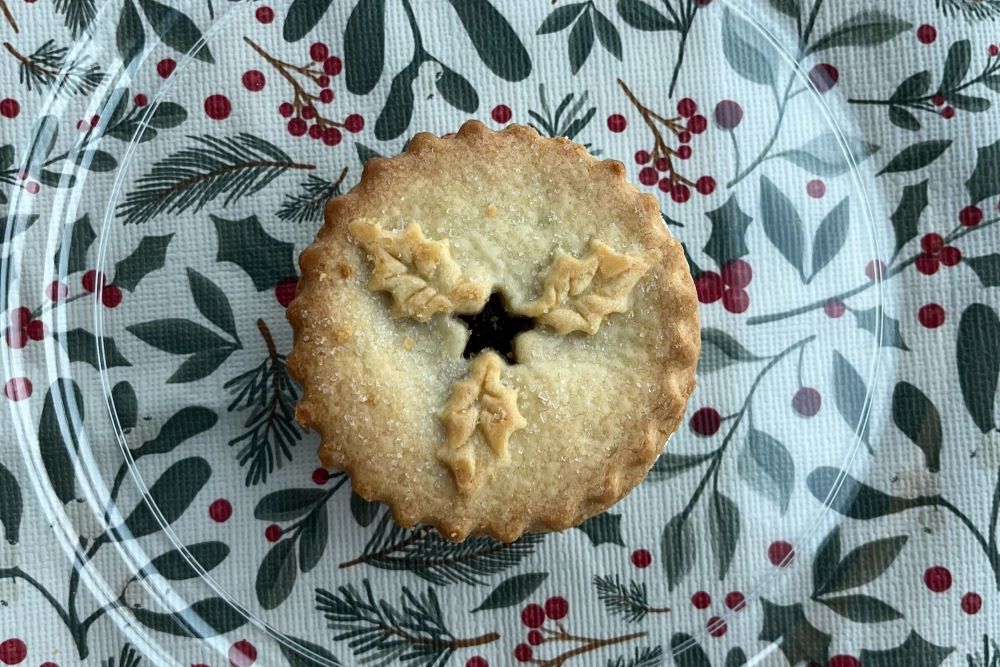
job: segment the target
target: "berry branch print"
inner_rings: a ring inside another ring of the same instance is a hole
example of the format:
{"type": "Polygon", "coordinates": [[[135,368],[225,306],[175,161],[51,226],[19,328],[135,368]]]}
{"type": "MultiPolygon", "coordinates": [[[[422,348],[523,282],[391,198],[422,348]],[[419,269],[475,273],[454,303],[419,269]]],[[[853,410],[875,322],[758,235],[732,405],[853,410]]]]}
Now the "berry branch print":
{"type": "Polygon", "coordinates": [[[640,171],[639,180],[644,185],[650,186],[657,185],[662,192],[669,193],[675,203],[684,203],[690,199],[692,188],[705,196],[714,192],[717,182],[710,176],[702,176],[695,182],[679,173],[677,160],[687,161],[693,153],[690,144],[693,135],[704,133],[708,126],[707,119],[698,113],[695,101],[688,98],[682,99],[677,106],[678,115],[669,118],[657,113],[642,103],[625,82],[619,79],[618,84],[632,105],[640,115],[652,135],[653,143],[651,150],[640,150],[635,155],[636,162],[645,165],[640,171]],[[668,142],[663,132],[673,140],[668,142]],[[678,146],[671,145],[675,140],[678,146]],[[661,178],[660,173],[666,174],[661,178]]]}
{"type": "MultiPolygon", "coordinates": [[[[329,118],[321,112],[322,106],[332,103],[335,97],[334,92],[330,86],[332,77],[336,77],[342,72],[343,64],[340,58],[329,54],[329,49],[325,44],[317,42],[310,47],[311,64],[297,65],[281,60],[270,54],[248,37],[244,37],[244,41],[278,72],[292,88],[292,100],[280,103],[278,111],[281,116],[288,118],[287,129],[292,136],[303,136],[307,134],[314,139],[321,139],[326,146],[335,146],[342,142],[341,128],[358,133],[364,126],[364,118],[357,114],[350,114],[342,122],[329,118]],[[307,90],[306,85],[319,88],[318,93],[307,90]]],[[[250,76],[250,71],[245,76],[250,76]]]]}
{"type": "Polygon", "coordinates": [[[316,590],[316,608],[328,621],[337,641],[348,641],[356,657],[363,661],[377,660],[384,664],[396,659],[403,663],[429,667],[445,664],[455,651],[494,643],[501,636],[495,631],[472,637],[457,637],[448,630],[438,598],[433,588],[428,588],[425,594],[415,594],[408,587],[403,586],[400,604],[396,606],[385,600],[376,599],[368,579],[363,579],[361,592],[352,584],[339,587],[336,593],[321,588],[316,590]]]}
{"type": "Polygon", "coordinates": [[[250,410],[244,425],[245,432],[234,437],[227,443],[232,447],[240,447],[237,458],[241,467],[248,466],[245,482],[247,486],[266,483],[270,473],[293,459],[292,449],[303,436],[294,418],[294,406],[298,399],[298,388],[288,373],[286,366],[286,356],[278,352],[272,334],[263,319],[257,319],[257,328],[266,346],[267,356],[261,364],[227,381],[224,386],[234,397],[228,408],[229,412],[250,410]]]}
{"type": "Polygon", "coordinates": [[[970,40],[961,40],[952,44],[943,67],[942,79],[935,91],[931,92],[931,74],[929,70],[919,72],[905,79],[887,99],[849,98],[850,104],[888,106],[889,120],[898,127],[913,131],[921,130],[922,125],[914,112],[929,113],[947,120],[955,118],[956,110],[970,112],[986,112],[992,107],[992,102],[987,98],[970,95],[965,92],[980,84],[995,92],[1000,92],[1000,46],[991,43],[986,49],[988,57],[980,73],[968,78],[972,57],[972,46],[970,40]]]}
{"type": "Polygon", "coordinates": [[[0,14],[2,14],[4,18],[10,26],[14,34],[19,34],[20,30],[16,20],[12,13],[6,0],[0,0],[0,14]]]}
{"type": "MultiPolygon", "coordinates": [[[[547,599],[543,605],[533,603],[526,606],[521,610],[520,617],[523,625],[528,628],[527,643],[518,644],[512,653],[517,661],[546,667],[561,667],[574,658],[610,647],[623,644],[646,637],[648,633],[644,631],[630,633],[612,637],[592,637],[575,634],[568,632],[563,622],[569,612],[569,602],[561,596],[554,596],[547,599]],[[549,653],[553,652],[557,654],[549,658],[535,657],[535,647],[541,647],[547,644],[554,646],[553,650],[537,649],[549,653]],[[572,648],[564,648],[559,644],[570,644],[572,648]]],[[[636,664],[659,664],[659,660],[663,656],[651,655],[644,656],[636,649],[636,664]]]]}

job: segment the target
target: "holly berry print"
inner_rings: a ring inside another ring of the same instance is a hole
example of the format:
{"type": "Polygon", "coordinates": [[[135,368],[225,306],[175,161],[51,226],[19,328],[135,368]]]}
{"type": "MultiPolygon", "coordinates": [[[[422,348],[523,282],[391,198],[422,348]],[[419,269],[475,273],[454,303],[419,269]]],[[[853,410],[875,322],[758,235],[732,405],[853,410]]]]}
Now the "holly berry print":
{"type": "Polygon", "coordinates": [[[0,194],[3,217],[3,395],[19,426],[0,464],[0,628],[10,614],[18,631],[0,633],[0,662],[58,664],[95,655],[134,667],[143,658],[112,635],[117,615],[187,664],[351,664],[361,661],[422,665],[740,665],[775,643],[774,659],[792,664],[992,664],[998,653],[989,620],[1000,587],[995,502],[1000,449],[996,415],[997,315],[1000,142],[991,123],[999,52],[988,29],[993,4],[941,0],[923,8],[812,0],[741,3],[686,0],[504,4],[487,0],[353,0],[343,5],[313,0],[243,6],[130,0],[99,13],[91,2],[0,2],[0,22],[11,28],[0,54],[10,86],[1,93],[0,194]],[[664,222],[683,243],[701,306],[703,348],[697,389],[683,423],[643,484],[621,504],[561,534],[530,534],[512,545],[477,537],[455,546],[424,527],[399,528],[382,507],[352,492],[346,472],[318,467],[315,436],[293,420],[299,390],[284,367],[292,342],[284,311],[297,292],[296,258],[322,223],[325,201],[352,188],[370,157],[397,154],[418,130],[447,135],[470,117],[497,129],[519,122],[625,163],[630,180],[659,200],[664,222]],[[20,620],[22,609],[38,610],[61,647],[57,654],[20,620]],[[75,562],[52,559],[45,503],[75,562]],[[273,626],[269,637],[243,612],[273,626]]]}

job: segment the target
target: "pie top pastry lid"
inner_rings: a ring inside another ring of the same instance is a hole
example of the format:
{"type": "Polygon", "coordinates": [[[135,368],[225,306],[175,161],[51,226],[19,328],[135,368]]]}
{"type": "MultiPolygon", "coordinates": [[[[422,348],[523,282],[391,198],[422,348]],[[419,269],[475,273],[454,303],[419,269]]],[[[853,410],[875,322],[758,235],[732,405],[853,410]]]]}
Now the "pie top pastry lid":
{"type": "Polygon", "coordinates": [[[304,389],[295,417],[321,434],[323,463],[348,470],[359,495],[387,503],[399,524],[431,523],[449,540],[484,533],[509,542],[526,531],[561,530],[604,510],[640,482],[679,423],[692,388],[700,343],[696,296],[682,248],[663,225],[657,201],[627,182],[621,162],[596,159],[570,140],[542,138],[531,128],[515,125],[497,133],[472,120],[448,138],[418,133],[401,156],[368,160],[359,184],[327,205],[325,225],[301,257],[299,292],[288,311],[296,336],[288,367],[304,389]],[[464,318],[483,309],[492,294],[499,294],[505,310],[535,325],[512,340],[514,363],[489,349],[463,357],[470,336],[464,318]]]}

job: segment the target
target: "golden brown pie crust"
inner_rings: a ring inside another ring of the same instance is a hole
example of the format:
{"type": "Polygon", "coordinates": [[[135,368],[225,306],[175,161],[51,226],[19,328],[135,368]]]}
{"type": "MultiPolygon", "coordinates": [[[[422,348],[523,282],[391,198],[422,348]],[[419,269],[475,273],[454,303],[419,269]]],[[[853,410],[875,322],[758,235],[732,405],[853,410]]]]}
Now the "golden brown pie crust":
{"type": "Polygon", "coordinates": [[[356,187],[328,203],[325,224],[300,259],[302,274],[297,295],[287,311],[296,337],[287,367],[305,389],[295,415],[300,423],[320,433],[322,463],[347,470],[357,494],[386,503],[400,525],[431,524],[450,541],[481,533],[511,542],[527,531],[562,530],[606,509],[638,485],[680,422],[693,386],[700,341],[695,291],[681,247],[663,225],[657,201],[627,182],[621,162],[592,158],[584,148],[564,138],[546,139],[528,127],[513,125],[497,133],[472,120],[448,139],[417,133],[405,154],[369,160],[356,187]],[[535,318],[536,327],[514,339],[515,365],[489,350],[463,359],[468,330],[455,314],[475,312],[498,290],[511,313],[535,318]]]}

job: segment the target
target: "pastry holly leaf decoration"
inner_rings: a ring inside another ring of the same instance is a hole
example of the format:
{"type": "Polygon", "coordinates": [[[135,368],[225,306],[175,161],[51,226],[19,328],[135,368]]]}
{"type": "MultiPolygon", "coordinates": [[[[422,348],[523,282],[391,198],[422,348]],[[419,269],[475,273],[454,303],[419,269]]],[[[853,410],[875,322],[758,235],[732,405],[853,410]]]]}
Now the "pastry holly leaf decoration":
{"type": "Polygon", "coordinates": [[[517,407],[517,391],[504,385],[499,377],[505,366],[499,355],[487,350],[473,359],[467,376],[454,384],[450,398],[439,416],[446,433],[446,442],[438,449],[437,458],[450,470],[461,493],[468,494],[476,489],[482,479],[482,471],[477,464],[478,450],[474,437],[478,433],[488,446],[494,457],[502,461],[509,460],[508,443],[512,433],[526,427],[527,423],[517,407]]]}
{"type": "Polygon", "coordinates": [[[581,331],[592,335],[596,333],[605,317],[609,314],[627,312],[629,295],[638,281],[652,265],[658,255],[654,250],[638,255],[619,254],[600,241],[592,240],[588,254],[579,259],[566,254],[559,254],[541,279],[542,295],[519,310],[520,314],[532,317],[563,335],[576,331],[581,331]]]}
{"type": "Polygon", "coordinates": [[[397,318],[408,317],[423,323],[438,313],[472,313],[482,309],[489,295],[489,290],[484,286],[475,283],[463,276],[462,270],[451,256],[447,241],[433,241],[425,237],[419,224],[411,223],[400,232],[387,232],[375,223],[364,219],[350,223],[349,230],[371,258],[373,266],[369,289],[388,292],[392,299],[392,315],[397,318]]]}

